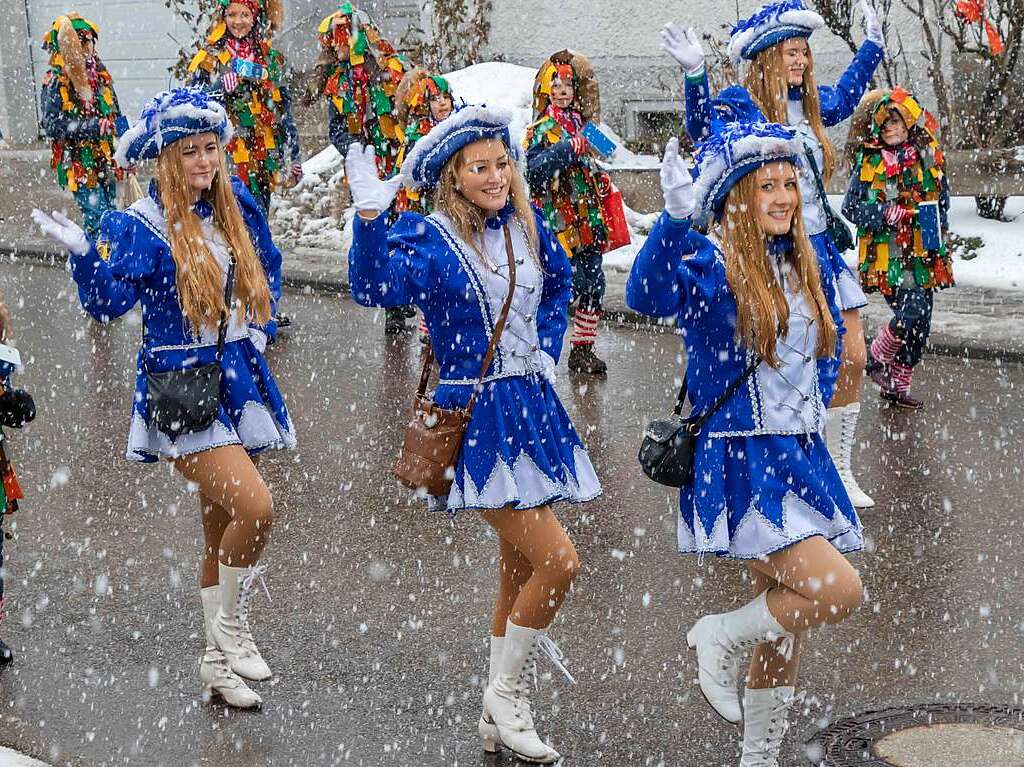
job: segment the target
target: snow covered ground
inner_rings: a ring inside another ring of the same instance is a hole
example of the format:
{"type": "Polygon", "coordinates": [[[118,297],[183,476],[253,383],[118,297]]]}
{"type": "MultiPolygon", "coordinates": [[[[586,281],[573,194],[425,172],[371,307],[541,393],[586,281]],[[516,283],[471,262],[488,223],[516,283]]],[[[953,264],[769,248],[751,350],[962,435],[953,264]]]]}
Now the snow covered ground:
{"type": "MultiPolygon", "coordinates": [[[[331,145],[303,164],[305,178],[295,188],[275,197],[272,209],[272,227],[281,247],[308,247],[334,250],[345,253],[351,240],[350,224],[353,214],[343,190],[341,157],[331,145]]],[[[984,242],[970,261],[955,256],[954,275],[959,285],[1024,291],[1024,196],[1011,198],[1006,208],[1007,223],[987,221],[977,216],[972,198],[953,198],[950,220],[952,231],[961,237],[980,237],[984,242]]],[[[500,62],[491,62],[472,66],[446,75],[457,97],[469,103],[486,103],[511,109],[515,114],[511,128],[514,140],[521,145],[531,118],[532,89],[535,69],[500,62]]],[[[605,263],[609,269],[628,272],[658,213],[640,213],[626,209],[632,233],[632,244],[606,254],[605,263]]],[[[620,147],[605,166],[610,169],[656,169],[659,158],[630,152],[610,129],[604,126],[620,147]]],[[[831,197],[835,210],[841,207],[842,197],[831,197]]]]}

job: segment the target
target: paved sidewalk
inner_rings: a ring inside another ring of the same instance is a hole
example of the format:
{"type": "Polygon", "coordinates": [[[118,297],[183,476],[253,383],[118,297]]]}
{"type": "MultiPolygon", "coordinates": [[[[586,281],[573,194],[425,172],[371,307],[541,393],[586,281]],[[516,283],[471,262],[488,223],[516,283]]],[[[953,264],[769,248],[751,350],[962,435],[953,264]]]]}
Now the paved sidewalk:
{"type": "MultiPolygon", "coordinates": [[[[937,294],[930,341],[931,352],[1020,361],[1024,361],[1024,292],[960,287],[937,294]]],[[[59,257],[52,244],[41,236],[31,222],[30,212],[33,207],[68,210],[77,218],[77,210],[70,195],[59,190],[52,178],[47,163],[48,152],[42,150],[0,151],[0,253],[51,261],[59,257]]],[[[332,292],[347,291],[347,267],[343,253],[317,248],[284,245],[284,282],[290,286],[332,292]]],[[[649,319],[636,314],[625,306],[624,295],[626,273],[609,269],[606,308],[611,318],[624,322],[648,324],[649,319]]],[[[868,335],[892,316],[881,296],[873,297],[865,313],[868,335]]]]}

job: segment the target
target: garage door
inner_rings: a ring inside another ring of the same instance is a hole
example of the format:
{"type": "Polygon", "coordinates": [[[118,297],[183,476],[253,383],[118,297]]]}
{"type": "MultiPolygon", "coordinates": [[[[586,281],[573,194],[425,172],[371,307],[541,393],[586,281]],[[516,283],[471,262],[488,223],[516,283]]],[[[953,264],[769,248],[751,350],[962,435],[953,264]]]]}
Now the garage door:
{"type": "Polygon", "coordinates": [[[27,0],[27,5],[32,45],[32,60],[37,92],[48,67],[48,53],[42,49],[41,39],[56,17],[71,7],[98,25],[100,32],[98,52],[113,76],[115,88],[123,110],[133,122],[138,115],[143,103],[159,91],[168,88],[170,81],[169,67],[175,63],[179,47],[192,48],[195,34],[165,6],[163,0],[82,0],[72,4],[64,0],[27,0]]]}

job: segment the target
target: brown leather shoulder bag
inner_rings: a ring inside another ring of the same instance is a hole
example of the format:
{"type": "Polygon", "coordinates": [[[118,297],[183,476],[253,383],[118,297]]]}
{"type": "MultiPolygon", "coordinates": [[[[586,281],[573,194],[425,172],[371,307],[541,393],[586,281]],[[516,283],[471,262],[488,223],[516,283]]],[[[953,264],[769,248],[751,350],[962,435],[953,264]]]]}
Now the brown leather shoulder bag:
{"type": "Polygon", "coordinates": [[[512,303],[516,282],[516,268],[509,228],[505,225],[504,233],[509,272],[509,290],[483,360],[479,377],[465,408],[448,409],[439,407],[426,392],[434,356],[429,343],[425,352],[423,368],[413,405],[412,419],[406,427],[403,446],[394,467],[395,475],[402,484],[417,491],[422,489],[433,496],[447,496],[454,479],[455,468],[466,430],[479,392],[497,349],[512,303]]]}

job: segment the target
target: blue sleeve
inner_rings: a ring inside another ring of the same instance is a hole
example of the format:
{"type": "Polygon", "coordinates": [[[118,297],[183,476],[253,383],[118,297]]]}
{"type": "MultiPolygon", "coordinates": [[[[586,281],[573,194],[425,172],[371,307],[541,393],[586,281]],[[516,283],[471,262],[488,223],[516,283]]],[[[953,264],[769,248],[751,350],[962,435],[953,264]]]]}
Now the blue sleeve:
{"type": "Polygon", "coordinates": [[[276,339],[277,327],[275,318],[281,294],[282,262],[282,255],[273,240],[266,217],[261,207],[243,183],[236,177],[232,177],[231,181],[233,189],[253,244],[263,266],[271,296],[271,319],[264,325],[254,325],[264,332],[271,343],[276,339]]]}
{"type": "Polygon", "coordinates": [[[541,265],[544,276],[543,289],[537,319],[538,334],[541,350],[548,353],[557,364],[561,354],[565,333],[568,326],[568,306],[571,299],[572,285],[572,270],[569,259],[561,244],[549,229],[545,220],[538,210],[534,209],[535,221],[538,235],[541,265]]]}
{"type": "Polygon", "coordinates": [[[60,87],[57,78],[53,78],[43,88],[41,96],[41,103],[42,115],[41,126],[45,134],[52,139],[58,141],[70,141],[100,138],[99,117],[86,117],[72,118],[63,109],[63,100],[60,94],[60,87]]]}
{"type": "Polygon", "coordinates": [[[834,126],[844,121],[852,115],[865,92],[876,69],[885,55],[882,47],[867,39],[856,53],[851,63],[835,86],[818,86],[822,120],[825,126],[834,126]]]}
{"type": "Polygon", "coordinates": [[[690,220],[673,220],[663,211],[633,263],[626,285],[626,304],[642,314],[658,317],[674,316],[680,314],[685,303],[686,269],[681,256],[694,251],[689,240],[690,220]]]}
{"type": "Polygon", "coordinates": [[[357,137],[349,133],[346,118],[340,113],[332,102],[328,101],[327,106],[329,115],[328,132],[330,141],[342,156],[344,158],[352,144],[357,141],[357,137]]]}
{"type": "Polygon", "coordinates": [[[867,201],[868,185],[864,182],[854,173],[847,190],[842,207],[842,213],[848,220],[858,227],[870,232],[879,232],[884,230],[887,225],[884,219],[882,204],[867,201]]]}
{"type": "Polygon", "coordinates": [[[281,96],[280,108],[281,112],[281,125],[285,139],[285,154],[292,163],[301,162],[301,153],[299,133],[294,120],[292,109],[292,103],[289,88],[282,85],[279,89],[281,96]]]}
{"type": "Polygon", "coordinates": [[[158,244],[150,233],[125,213],[112,211],[105,214],[101,220],[99,236],[86,255],[69,254],[69,263],[73,278],[78,286],[79,296],[83,308],[97,321],[105,323],[123,315],[133,307],[139,299],[142,284],[156,269],[158,244]]]}
{"type": "Polygon", "coordinates": [[[563,139],[554,144],[548,144],[545,140],[537,143],[527,151],[527,181],[530,187],[535,193],[545,187],[557,173],[569,167],[578,159],[569,140],[563,139]]]}
{"type": "Polygon", "coordinates": [[[699,141],[710,135],[712,124],[712,104],[708,78],[706,70],[702,70],[697,76],[684,75],[685,128],[690,139],[695,142],[699,141]]]}
{"type": "Polygon", "coordinates": [[[350,289],[354,300],[361,305],[375,307],[392,307],[410,304],[422,305],[425,301],[431,260],[429,254],[426,230],[428,226],[423,216],[415,213],[403,213],[389,231],[386,223],[387,215],[383,212],[370,222],[356,215],[353,227],[353,241],[348,253],[350,289]]]}

